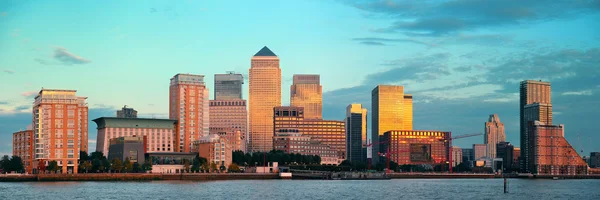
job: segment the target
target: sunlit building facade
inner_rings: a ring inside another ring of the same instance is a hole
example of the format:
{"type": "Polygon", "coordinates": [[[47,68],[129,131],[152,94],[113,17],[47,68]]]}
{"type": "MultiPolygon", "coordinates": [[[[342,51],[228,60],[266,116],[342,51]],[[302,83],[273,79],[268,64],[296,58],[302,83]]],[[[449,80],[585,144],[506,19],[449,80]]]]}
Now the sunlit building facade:
{"type": "Polygon", "coordinates": [[[12,147],[12,155],[17,156],[21,158],[26,172],[29,173],[33,173],[33,169],[34,161],[33,163],[34,151],[34,139],[33,130],[24,130],[17,132],[13,133],[12,147]]]}
{"type": "Polygon", "coordinates": [[[279,130],[285,132],[276,132],[276,134],[273,138],[274,150],[279,150],[290,154],[293,153],[305,155],[318,155],[321,159],[321,164],[332,164],[336,165],[340,163],[338,158],[337,151],[331,148],[327,145],[323,144],[309,136],[302,135],[299,130],[295,129],[288,129],[284,130],[279,130]]]}
{"type": "Polygon", "coordinates": [[[531,145],[531,155],[528,156],[529,160],[528,171],[536,175],[578,175],[587,174],[588,170],[588,166],[575,150],[564,137],[564,125],[548,125],[540,121],[528,122],[528,124],[531,128],[530,134],[528,138],[530,138],[529,144],[531,145]]]}
{"type": "Polygon", "coordinates": [[[320,84],[320,75],[295,74],[293,77],[293,83],[290,89],[290,106],[304,107],[304,119],[322,119],[322,87],[320,84]]]}
{"type": "Polygon", "coordinates": [[[462,163],[463,158],[462,149],[460,147],[454,146],[452,148],[452,167],[455,167],[462,163]]]}
{"type": "Polygon", "coordinates": [[[241,99],[233,99],[229,100],[210,100],[210,128],[209,132],[216,131],[226,131],[230,135],[234,133],[238,134],[240,140],[239,148],[235,147],[232,149],[241,150],[246,152],[247,124],[248,116],[246,108],[246,101],[241,99]]]}
{"type": "Polygon", "coordinates": [[[104,153],[104,155],[109,155],[110,140],[115,138],[126,137],[131,137],[135,136],[140,137],[146,137],[145,149],[149,152],[174,152],[175,150],[176,131],[177,121],[169,119],[134,118],[124,118],[102,117],[93,120],[97,125],[97,134],[96,151],[104,153]]]}
{"type": "Polygon", "coordinates": [[[236,129],[231,128],[215,127],[211,127],[210,130],[210,135],[218,135],[220,138],[224,139],[229,149],[233,151],[245,151],[245,144],[242,135],[241,131],[236,129]]]}
{"type": "Polygon", "coordinates": [[[451,133],[449,132],[436,131],[406,130],[392,130],[384,133],[382,139],[390,142],[381,144],[383,154],[389,153],[390,159],[400,165],[432,164],[433,165],[442,165],[450,162],[452,148],[450,143],[451,133]]]}
{"type": "Polygon", "coordinates": [[[368,143],[372,143],[372,163],[375,164],[379,162],[377,154],[383,152],[379,147],[380,137],[386,132],[392,130],[412,130],[413,126],[412,124],[413,118],[412,113],[412,95],[404,93],[404,86],[384,85],[379,85],[372,90],[372,116],[372,124],[371,141],[368,143]]]}
{"type": "Polygon", "coordinates": [[[349,161],[356,162],[360,162],[367,163],[367,154],[366,150],[367,138],[367,109],[363,108],[361,104],[349,104],[346,109],[346,119],[345,123],[346,133],[345,131],[346,139],[346,157],[349,161]]]}
{"type": "Polygon", "coordinates": [[[491,115],[490,115],[488,120],[485,124],[485,128],[484,143],[486,146],[486,151],[487,155],[485,155],[489,158],[496,158],[497,156],[496,148],[497,144],[501,143],[506,141],[506,137],[504,128],[504,124],[500,122],[500,120],[497,114],[493,114],[491,115]]]}
{"type": "MultiPolygon", "coordinates": [[[[529,122],[537,119],[531,118],[532,114],[526,114],[526,106],[536,103],[540,104],[541,107],[545,107],[546,111],[552,104],[551,99],[551,85],[549,82],[545,82],[532,80],[525,80],[520,83],[520,141],[521,157],[522,161],[521,169],[527,170],[530,163],[527,163],[532,159],[527,156],[531,154],[529,151],[531,146],[527,142],[530,141],[528,137],[530,135],[527,130],[529,122]]],[[[551,118],[543,123],[552,124],[551,118]]],[[[534,112],[530,110],[528,113],[537,113],[538,117],[540,112],[534,112]]],[[[526,170],[521,172],[527,172],[526,170]]],[[[550,112],[551,114],[551,107],[550,112]]]]}
{"type": "Polygon", "coordinates": [[[323,144],[328,146],[337,152],[338,162],[339,163],[346,159],[346,149],[345,122],[336,120],[308,119],[304,119],[304,108],[291,106],[282,106],[273,108],[274,116],[273,120],[274,126],[273,133],[284,133],[288,130],[296,130],[304,136],[310,137],[314,140],[318,141],[323,144]]]}
{"type": "Polygon", "coordinates": [[[209,134],[209,91],[204,82],[204,75],[181,74],[177,74],[170,80],[170,91],[169,118],[178,121],[178,125],[176,129],[176,134],[174,142],[174,152],[190,152],[191,148],[192,142],[199,139],[201,137],[209,134]]]}
{"type": "Polygon", "coordinates": [[[273,149],[272,141],[273,134],[273,108],[281,105],[281,70],[279,66],[279,58],[270,49],[265,46],[251,58],[251,67],[249,70],[249,99],[248,104],[249,108],[248,113],[249,121],[248,136],[248,152],[267,152],[273,149]]]}
{"type": "Polygon", "coordinates": [[[484,144],[473,144],[473,148],[474,158],[475,160],[486,157],[487,153],[487,146],[484,144]]]}
{"type": "Polygon", "coordinates": [[[47,165],[49,161],[57,161],[62,173],[77,173],[78,167],[79,151],[88,151],[88,107],[86,101],[87,97],[82,97],[76,96],[76,90],[64,90],[42,89],[35,98],[33,106],[33,117],[34,157],[34,162],[47,165]]]}
{"type": "Polygon", "coordinates": [[[215,163],[218,167],[222,166],[226,168],[231,164],[232,160],[232,150],[225,139],[217,135],[210,134],[210,135],[205,136],[199,140],[193,142],[193,152],[197,152],[200,157],[206,158],[209,163],[215,163]]]}

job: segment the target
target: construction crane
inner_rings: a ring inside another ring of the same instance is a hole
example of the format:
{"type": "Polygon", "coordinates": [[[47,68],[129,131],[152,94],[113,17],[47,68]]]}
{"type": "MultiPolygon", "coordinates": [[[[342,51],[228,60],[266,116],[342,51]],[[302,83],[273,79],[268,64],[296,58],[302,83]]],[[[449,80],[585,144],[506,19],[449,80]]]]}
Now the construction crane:
{"type": "Polygon", "coordinates": [[[456,139],[459,139],[471,137],[483,135],[483,133],[474,133],[472,134],[468,134],[460,135],[453,137],[451,137],[449,141],[444,141],[447,142],[448,142],[448,146],[449,158],[448,157],[449,163],[449,172],[452,173],[452,169],[451,164],[453,163],[452,156],[453,158],[452,151],[452,141],[456,139]]]}

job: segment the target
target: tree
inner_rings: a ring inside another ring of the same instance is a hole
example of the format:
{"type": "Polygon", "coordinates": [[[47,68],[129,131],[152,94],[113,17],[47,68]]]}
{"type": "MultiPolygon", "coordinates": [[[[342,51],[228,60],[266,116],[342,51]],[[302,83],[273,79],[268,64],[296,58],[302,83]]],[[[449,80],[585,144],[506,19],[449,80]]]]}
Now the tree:
{"type": "Polygon", "coordinates": [[[139,163],[135,162],[134,164],[133,162],[133,171],[134,173],[138,173],[142,172],[141,164],[140,166],[139,163]]]}
{"type": "Polygon", "coordinates": [[[57,161],[51,160],[53,161],[49,161],[48,164],[47,168],[46,169],[52,173],[56,173],[59,169],[59,167],[57,163],[57,161]]]}
{"type": "Polygon", "coordinates": [[[213,162],[213,163],[210,164],[210,172],[214,172],[218,169],[217,164],[213,162]]]}
{"type": "Polygon", "coordinates": [[[80,163],[79,168],[82,172],[88,173],[89,170],[92,169],[92,162],[88,160],[84,161],[81,165],[80,163]]]}
{"type": "Polygon", "coordinates": [[[46,173],[46,166],[44,162],[44,160],[39,160],[38,163],[38,174],[39,172],[43,173],[46,173]]]}
{"type": "Polygon", "coordinates": [[[11,171],[15,171],[19,173],[23,173],[24,171],[24,166],[22,160],[19,156],[15,156],[13,155],[9,163],[10,169],[11,171]]]}
{"type": "Polygon", "coordinates": [[[0,161],[0,169],[5,173],[9,173],[10,171],[9,167],[10,165],[10,159],[8,155],[4,155],[0,161]]]}
{"type": "Polygon", "coordinates": [[[231,163],[228,167],[228,171],[232,173],[237,173],[241,172],[241,171],[238,165],[234,163],[231,163]]]}
{"type": "Polygon", "coordinates": [[[126,159],[123,165],[123,171],[127,173],[129,173],[133,171],[133,163],[128,159],[130,158],[126,158],[126,159]]]}
{"type": "Polygon", "coordinates": [[[207,173],[210,169],[210,164],[209,166],[208,162],[204,163],[201,165],[201,170],[203,173],[207,173]]]}
{"type": "Polygon", "coordinates": [[[91,160],[91,159],[87,152],[85,151],[80,151],[80,163],[84,163],[83,162],[91,160]]]}
{"type": "Polygon", "coordinates": [[[190,165],[191,167],[190,162],[190,161],[186,159],[184,159],[183,162],[183,164],[185,172],[189,172],[190,170],[190,165]]]}
{"type": "Polygon", "coordinates": [[[119,158],[115,158],[114,160],[113,158],[110,169],[114,171],[116,173],[120,172],[123,168],[123,164],[121,160],[119,158]]]}
{"type": "Polygon", "coordinates": [[[144,164],[142,166],[142,170],[146,172],[149,171],[153,170],[152,169],[152,162],[149,160],[145,160],[144,164]]]}
{"type": "Polygon", "coordinates": [[[101,172],[105,172],[110,170],[111,168],[111,163],[107,160],[109,159],[103,158],[101,161],[101,172]]]}

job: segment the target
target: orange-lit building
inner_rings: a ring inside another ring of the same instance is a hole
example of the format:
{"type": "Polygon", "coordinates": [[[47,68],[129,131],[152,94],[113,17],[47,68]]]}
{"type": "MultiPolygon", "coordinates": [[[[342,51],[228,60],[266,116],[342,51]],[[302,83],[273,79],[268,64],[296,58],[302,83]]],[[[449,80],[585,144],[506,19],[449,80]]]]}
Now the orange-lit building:
{"type": "Polygon", "coordinates": [[[506,141],[506,137],[504,128],[504,124],[500,122],[500,120],[497,114],[490,115],[488,120],[485,124],[485,128],[484,143],[486,146],[486,157],[493,159],[493,158],[497,158],[497,144],[501,143],[506,141]]]}
{"type": "Polygon", "coordinates": [[[273,139],[274,150],[280,150],[287,153],[295,153],[305,155],[318,155],[321,159],[321,164],[332,164],[336,165],[340,163],[338,156],[338,152],[329,146],[322,143],[308,136],[301,134],[299,130],[295,129],[283,129],[279,130],[285,132],[277,132],[273,139]]]}
{"type": "Polygon", "coordinates": [[[404,93],[404,86],[386,85],[379,85],[372,90],[372,110],[371,108],[372,116],[372,129],[370,141],[367,143],[372,143],[372,155],[368,156],[372,158],[372,163],[374,164],[378,163],[379,158],[378,153],[385,152],[380,148],[379,139],[385,132],[393,130],[412,130],[413,126],[413,118],[412,95],[404,93]]]}
{"type": "Polygon", "coordinates": [[[245,146],[241,131],[236,129],[231,128],[215,127],[210,127],[210,135],[217,135],[221,138],[225,140],[227,145],[231,151],[244,151],[245,147],[245,146]]]}
{"type": "Polygon", "coordinates": [[[274,116],[273,120],[274,126],[273,133],[283,133],[287,130],[296,130],[303,136],[307,136],[323,144],[328,146],[337,152],[338,162],[339,163],[346,159],[346,147],[345,122],[336,120],[308,119],[304,119],[304,108],[292,106],[282,106],[273,108],[274,116]]]}
{"type": "Polygon", "coordinates": [[[320,84],[320,75],[295,74],[293,77],[293,83],[290,89],[290,106],[304,107],[304,119],[322,119],[322,87],[320,84]]]}
{"type": "Polygon", "coordinates": [[[210,120],[210,128],[209,132],[219,131],[221,133],[226,132],[229,141],[238,143],[237,141],[241,140],[238,144],[233,144],[232,149],[237,150],[247,151],[246,146],[248,117],[246,100],[242,99],[242,92],[243,76],[240,74],[236,74],[231,72],[227,74],[216,74],[214,82],[215,86],[214,95],[215,100],[210,100],[210,108],[209,112],[210,120]],[[231,140],[234,134],[237,134],[235,140],[231,140]]]}
{"type": "Polygon", "coordinates": [[[265,46],[251,58],[251,67],[249,70],[249,98],[248,103],[249,109],[248,114],[249,120],[248,137],[248,152],[267,152],[273,149],[272,141],[273,133],[273,108],[281,105],[281,70],[279,66],[279,58],[270,49],[265,46]]]}
{"type": "Polygon", "coordinates": [[[78,167],[79,151],[88,151],[88,109],[86,101],[87,97],[82,97],[76,96],[76,90],[64,90],[42,89],[35,98],[33,108],[34,154],[34,164],[39,163],[48,164],[48,161],[57,161],[62,173],[77,173],[78,167]]]}
{"type": "Polygon", "coordinates": [[[33,173],[33,161],[34,153],[33,155],[34,149],[34,141],[33,130],[26,130],[13,133],[12,148],[13,146],[12,155],[17,156],[21,158],[26,172],[29,173],[33,173]]]}
{"type": "Polygon", "coordinates": [[[231,148],[227,145],[227,141],[223,138],[217,135],[210,134],[201,138],[198,140],[193,142],[193,147],[192,152],[197,152],[200,157],[206,158],[209,163],[215,163],[219,166],[229,167],[232,161],[232,152],[231,148]]]}
{"type": "Polygon", "coordinates": [[[176,134],[174,142],[175,152],[190,152],[193,140],[195,141],[204,136],[209,134],[209,91],[205,84],[203,75],[181,74],[176,74],[170,81],[170,91],[169,118],[178,121],[178,125],[176,128],[176,134]]]}
{"type": "Polygon", "coordinates": [[[411,164],[429,164],[436,165],[449,163],[451,155],[451,144],[450,140],[451,136],[451,132],[411,130],[394,130],[385,132],[382,138],[382,141],[390,141],[382,143],[383,154],[390,152],[390,159],[400,165],[411,164]]]}
{"type": "Polygon", "coordinates": [[[529,160],[532,160],[527,156],[531,155],[530,150],[530,144],[528,144],[529,138],[528,123],[536,120],[541,121],[547,124],[552,124],[551,113],[551,85],[549,82],[545,82],[533,80],[525,80],[520,83],[520,145],[522,162],[520,164],[521,172],[527,172],[528,166],[530,165],[529,160]],[[537,108],[530,105],[536,103],[540,105],[537,108]],[[545,117],[545,120],[541,119],[545,117]]]}
{"type": "Polygon", "coordinates": [[[104,153],[104,155],[109,155],[110,140],[115,138],[135,136],[147,136],[144,145],[147,152],[174,152],[174,140],[176,140],[175,128],[177,125],[177,120],[165,119],[139,118],[126,118],[102,117],[93,120],[97,125],[97,134],[96,151],[104,153]]]}
{"type": "Polygon", "coordinates": [[[528,138],[530,138],[529,144],[531,144],[531,152],[528,169],[532,174],[539,175],[578,175],[587,174],[588,166],[586,162],[581,158],[577,152],[564,137],[564,125],[548,125],[539,121],[535,121],[528,124],[532,130],[528,138]]]}

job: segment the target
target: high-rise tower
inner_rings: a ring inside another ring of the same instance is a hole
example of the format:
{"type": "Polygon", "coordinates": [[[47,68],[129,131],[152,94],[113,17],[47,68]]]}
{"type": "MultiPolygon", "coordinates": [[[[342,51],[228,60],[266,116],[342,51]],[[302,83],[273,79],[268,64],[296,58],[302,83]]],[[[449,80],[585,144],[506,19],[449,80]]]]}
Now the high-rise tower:
{"type": "Polygon", "coordinates": [[[504,124],[500,122],[500,120],[497,114],[493,114],[491,115],[490,115],[488,120],[485,124],[485,128],[484,143],[486,146],[486,157],[491,158],[496,158],[497,150],[496,152],[497,144],[501,142],[505,142],[506,138],[504,127],[504,124]]]}
{"type": "Polygon", "coordinates": [[[383,135],[385,132],[393,130],[412,130],[412,95],[404,93],[404,89],[403,86],[386,85],[379,85],[372,90],[372,130],[371,134],[372,150],[372,163],[376,164],[379,159],[378,153],[380,150],[379,137],[383,135]]]}
{"type": "Polygon", "coordinates": [[[279,66],[279,58],[269,48],[265,46],[251,58],[251,67],[249,71],[249,146],[248,151],[253,152],[266,152],[273,149],[272,140],[273,134],[273,108],[281,105],[281,70],[279,66]]]}
{"type": "Polygon", "coordinates": [[[366,148],[362,145],[366,145],[367,139],[367,108],[362,108],[362,104],[350,104],[346,109],[346,158],[353,162],[361,162],[366,163],[366,148]]]}
{"type": "Polygon", "coordinates": [[[236,143],[235,147],[230,147],[234,150],[238,150],[247,151],[246,146],[247,142],[247,118],[246,100],[242,99],[242,92],[243,76],[240,74],[236,74],[231,72],[226,74],[215,74],[215,100],[210,100],[210,122],[211,132],[216,132],[223,136],[222,138],[227,139],[229,144],[236,143]]]}
{"type": "Polygon", "coordinates": [[[77,173],[78,167],[79,151],[88,151],[88,107],[86,101],[87,97],[82,97],[76,96],[76,90],[62,90],[42,89],[36,97],[33,106],[33,118],[34,156],[35,160],[47,165],[49,161],[57,161],[58,166],[62,169],[62,173],[77,173]]]}
{"type": "Polygon", "coordinates": [[[545,82],[532,80],[527,80],[520,83],[520,134],[521,164],[521,169],[527,169],[530,160],[529,156],[532,155],[530,151],[528,127],[528,122],[537,120],[532,116],[550,116],[549,120],[543,123],[552,124],[551,117],[551,86],[549,82],[545,82]],[[543,111],[546,110],[546,115],[540,112],[534,113],[537,111],[543,111]],[[537,104],[541,105],[537,107],[529,104],[537,104]]]}
{"type": "Polygon", "coordinates": [[[178,120],[174,142],[175,152],[190,152],[192,146],[192,142],[197,140],[204,136],[209,134],[209,91],[204,82],[204,75],[178,74],[171,78],[170,87],[169,119],[178,120]]]}
{"type": "Polygon", "coordinates": [[[290,89],[290,106],[304,107],[304,119],[322,119],[322,87],[320,84],[320,76],[318,75],[295,74],[293,77],[293,84],[290,89]]]}
{"type": "Polygon", "coordinates": [[[244,82],[243,76],[241,74],[237,74],[232,72],[225,74],[215,74],[214,79],[214,86],[215,84],[214,92],[214,96],[215,100],[233,100],[231,99],[237,100],[242,99],[242,86],[244,82]]]}

